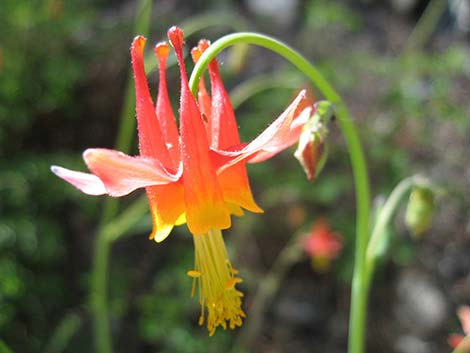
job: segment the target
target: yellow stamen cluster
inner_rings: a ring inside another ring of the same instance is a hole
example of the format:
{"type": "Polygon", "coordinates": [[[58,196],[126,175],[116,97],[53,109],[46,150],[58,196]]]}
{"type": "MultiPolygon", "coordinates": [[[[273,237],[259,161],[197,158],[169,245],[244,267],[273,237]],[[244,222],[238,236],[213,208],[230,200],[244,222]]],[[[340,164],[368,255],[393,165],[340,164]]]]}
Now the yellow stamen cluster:
{"type": "Polygon", "coordinates": [[[199,292],[199,301],[201,305],[201,314],[199,320],[199,324],[204,325],[205,320],[210,337],[214,334],[219,325],[225,330],[227,326],[231,329],[242,325],[242,319],[246,316],[241,307],[243,293],[235,288],[236,284],[242,282],[242,279],[236,276],[238,272],[230,263],[224,241],[220,230],[211,229],[208,234],[198,235],[193,235],[195,247],[195,269],[187,272],[188,276],[193,277],[192,297],[195,294],[196,284],[199,292]],[[207,309],[207,321],[205,318],[205,313],[207,309]]]}

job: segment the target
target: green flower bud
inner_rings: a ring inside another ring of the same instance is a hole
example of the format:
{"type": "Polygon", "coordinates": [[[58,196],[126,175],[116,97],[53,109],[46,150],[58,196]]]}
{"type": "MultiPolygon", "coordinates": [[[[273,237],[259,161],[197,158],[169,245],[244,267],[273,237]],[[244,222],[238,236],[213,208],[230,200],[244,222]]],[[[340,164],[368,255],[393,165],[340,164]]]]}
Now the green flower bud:
{"type": "Polygon", "coordinates": [[[406,211],[405,220],[406,225],[411,233],[415,237],[419,237],[430,228],[434,212],[435,196],[434,192],[430,188],[422,187],[415,187],[411,192],[406,211]]]}

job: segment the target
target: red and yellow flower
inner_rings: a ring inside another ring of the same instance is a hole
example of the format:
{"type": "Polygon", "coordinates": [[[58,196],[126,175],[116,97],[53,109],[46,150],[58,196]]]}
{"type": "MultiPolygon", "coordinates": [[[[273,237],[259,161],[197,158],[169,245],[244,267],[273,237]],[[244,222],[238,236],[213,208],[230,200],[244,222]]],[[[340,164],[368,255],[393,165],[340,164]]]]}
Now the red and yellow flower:
{"type": "MultiPolygon", "coordinates": [[[[241,216],[245,210],[258,213],[263,212],[253,199],[246,170],[246,163],[256,163],[268,159],[296,142],[303,126],[310,116],[311,107],[304,108],[305,92],[301,92],[283,113],[264,131],[250,143],[241,143],[233,110],[215,59],[209,65],[211,98],[201,79],[199,86],[198,101],[191,95],[183,58],[184,39],[182,30],[173,26],[168,32],[169,40],[175,51],[180,68],[181,84],[179,130],[169,101],[165,73],[170,47],[165,41],[156,45],[155,51],[159,64],[159,88],[155,106],[150,94],[144,68],[143,56],[146,39],[141,36],[135,38],[131,47],[131,55],[136,91],[136,109],[140,156],[130,156],[114,150],[99,148],[87,149],[82,156],[91,173],[83,173],[55,166],[51,168],[54,173],[87,194],[96,195],[124,196],[137,189],[145,188],[148,197],[153,223],[153,228],[150,238],[160,243],[168,236],[174,226],[186,223],[193,236],[195,247],[195,268],[187,273],[197,284],[201,306],[200,325],[206,322],[209,333],[213,334],[218,326],[233,328],[242,324],[242,319],[245,315],[241,307],[242,293],[234,287],[241,281],[230,262],[220,230],[231,227],[231,215],[241,216]]],[[[210,43],[204,40],[191,52],[196,61],[210,43]]]]}
{"type": "Polygon", "coordinates": [[[313,225],[310,231],[302,238],[302,245],[305,251],[311,258],[313,269],[319,272],[325,272],[329,270],[332,261],[339,256],[343,248],[343,237],[339,234],[332,231],[328,222],[324,219],[318,219],[313,225]]]}

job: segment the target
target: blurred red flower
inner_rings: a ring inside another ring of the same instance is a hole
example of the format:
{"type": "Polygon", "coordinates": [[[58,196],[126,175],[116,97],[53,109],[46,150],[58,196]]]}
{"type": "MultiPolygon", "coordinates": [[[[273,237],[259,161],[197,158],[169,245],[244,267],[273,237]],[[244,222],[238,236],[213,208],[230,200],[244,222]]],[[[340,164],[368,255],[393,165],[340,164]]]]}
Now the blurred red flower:
{"type": "Polygon", "coordinates": [[[329,270],[331,263],[331,261],[339,256],[343,248],[343,237],[339,234],[332,231],[328,222],[324,219],[318,219],[313,225],[310,231],[302,239],[302,247],[311,258],[314,270],[318,272],[325,272],[329,270]]]}
{"type": "MultiPolygon", "coordinates": [[[[470,335],[470,306],[462,306],[458,309],[457,314],[461,323],[463,331],[465,335],[470,335]]],[[[458,334],[451,334],[448,338],[448,342],[451,347],[455,348],[461,344],[465,337],[464,335],[458,334]]],[[[470,341],[467,340],[461,348],[462,352],[470,352],[470,341]]]]}

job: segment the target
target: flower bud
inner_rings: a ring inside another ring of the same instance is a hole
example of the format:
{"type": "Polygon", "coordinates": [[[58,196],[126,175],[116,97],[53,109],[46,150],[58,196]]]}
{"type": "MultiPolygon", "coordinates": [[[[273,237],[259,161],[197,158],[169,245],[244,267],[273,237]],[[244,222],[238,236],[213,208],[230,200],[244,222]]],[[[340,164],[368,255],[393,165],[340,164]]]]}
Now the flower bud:
{"type": "Polygon", "coordinates": [[[309,181],[313,181],[318,175],[322,169],[327,159],[327,147],[324,140],[316,134],[309,131],[303,131],[299,139],[298,148],[294,154],[295,158],[299,161],[306,174],[309,181]]]}
{"type": "Polygon", "coordinates": [[[431,224],[434,211],[435,194],[432,190],[426,187],[415,187],[411,192],[406,211],[405,220],[406,225],[414,237],[418,237],[428,230],[431,224]]]}
{"type": "Polygon", "coordinates": [[[306,174],[309,181],[313,181],[320,173],[327,159],[327,151],[326,138],[328,134],[328,127],[327,125],[332,118],[334,113],[332,103],[325,101],[319,101],[314,106],[314,114],[303,127],[299,140],[297,149],[294,154],[295,158],[299,161],[306,174]]]}

